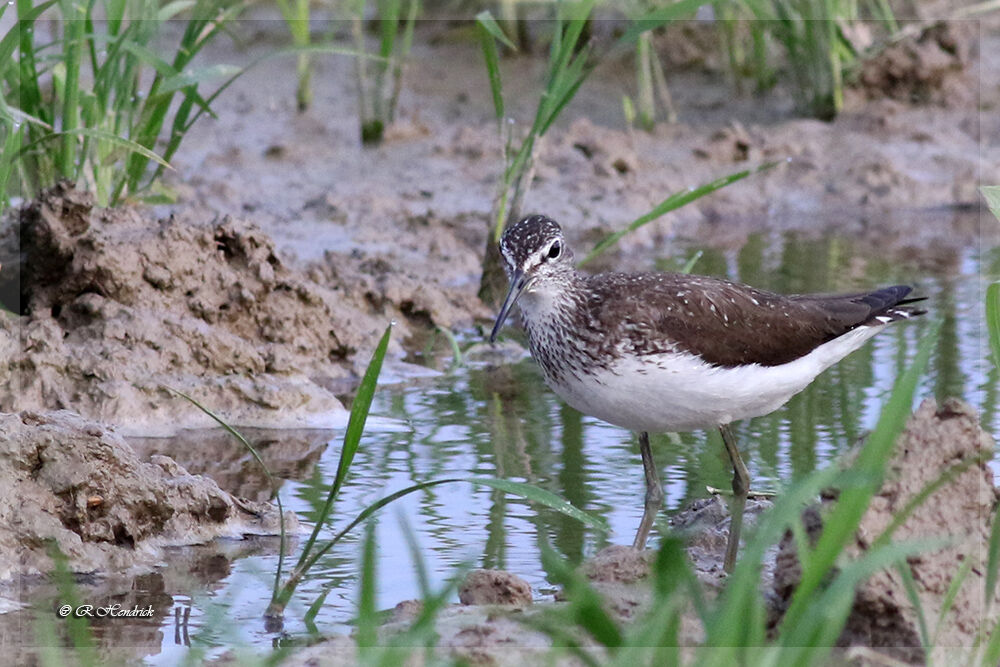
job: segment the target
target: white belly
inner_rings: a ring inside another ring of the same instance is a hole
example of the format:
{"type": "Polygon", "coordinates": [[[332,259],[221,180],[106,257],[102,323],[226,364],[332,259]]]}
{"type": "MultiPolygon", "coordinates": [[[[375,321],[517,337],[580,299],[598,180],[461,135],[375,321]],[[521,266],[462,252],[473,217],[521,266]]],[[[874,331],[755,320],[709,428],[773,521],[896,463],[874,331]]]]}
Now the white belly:
{"type": "Polygon", "coordinates": [[[735,368],[714,367],[691,355],[675,353],[625,358],[610,369],[576,375],[566,374],[557,380],[546,376],[548,385],[571,406],[583,413],[634,431],[660,432],[697,430],[771,413],[811,383],[817,375],[855,350],[884,327],[880,326],[862,326],[824,344],[797,360],[778,366],[755,365],[735,368]]]}

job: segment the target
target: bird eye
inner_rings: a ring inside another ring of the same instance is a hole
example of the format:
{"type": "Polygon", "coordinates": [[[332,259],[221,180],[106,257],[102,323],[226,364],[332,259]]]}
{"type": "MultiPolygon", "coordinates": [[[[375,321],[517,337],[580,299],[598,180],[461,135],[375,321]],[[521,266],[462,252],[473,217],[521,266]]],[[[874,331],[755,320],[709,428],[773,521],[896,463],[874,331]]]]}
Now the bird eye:
{"type": "Polygon", "coordinates": [[[561,245],[559,241],[555,241],[550,247],[548,251],[548,258],[555,259],[559,257],[561,253],[561,245]]]}

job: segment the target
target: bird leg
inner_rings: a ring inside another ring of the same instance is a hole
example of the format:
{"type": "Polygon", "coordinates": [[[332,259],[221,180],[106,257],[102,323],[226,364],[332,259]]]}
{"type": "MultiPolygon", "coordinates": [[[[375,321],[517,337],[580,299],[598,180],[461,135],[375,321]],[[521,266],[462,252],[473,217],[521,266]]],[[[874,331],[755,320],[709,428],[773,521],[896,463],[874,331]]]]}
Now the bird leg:
{"type": "Polygon", "coordinates": [[[745,505],[749,493],[750,477],[736,444],[736,440],[729,424],[719,425],[722,438],[734,470],[734,475],[732,483],[733,497],[730,527],[724,563],[725,572],[730,573],[734,567],[739,547],[745,505]]]}
{"type": "Polygon", "coordinates": [[[664,498],[663,491],[650,449],[648,432],[640,432],[639,436],[640,450],[644,470],[646,487],[644,513],[632,547],[638,550],[644,549],[650,531],[657,513],[662,506],[664,498]]]}

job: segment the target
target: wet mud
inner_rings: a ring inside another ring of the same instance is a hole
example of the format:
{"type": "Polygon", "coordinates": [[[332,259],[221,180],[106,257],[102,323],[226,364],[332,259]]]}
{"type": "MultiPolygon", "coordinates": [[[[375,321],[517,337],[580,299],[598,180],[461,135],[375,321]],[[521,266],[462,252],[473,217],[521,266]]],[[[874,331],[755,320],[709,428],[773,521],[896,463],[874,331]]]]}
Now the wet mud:
{"type": "MultiPolygon", "coordinates": [[[[169,457],[158,454],[143,462],[116,431],[67,411],[39,413],[27,411],[0,416],[0,428],[5,435],[0,441],[0,492],[4,496],[0,511],[0,579],[49,573],[54,567],[51,550],[54,545],[67,559],[72,572],[123,572],[149,570],[162,561],[165,547],[202,543],[222,536],[240,538],[245,535],[276,535],[280,526],[279,515],[271,503],[243,499],[222,491],[208,476],[192,475],[169,457]]],[[[297,535],[298,523],[293,513],[286,513],[285,524],[288,534],[297,535]]]]}
{"type": "Polygon", "coordinates": [[[200,227],[172,217],[157,220],[135,208],[99,209],[88,195],[63,182],[21,210],[15,224],[8,226],[4,256],[7,294],[19,287],[21,317],[6,313],[0,319],[0,346],[8,353],[3,360],[6,379],[0,390],[0,410],[8,413],[28,409],[73,409],[85,417],[116,425],[121,433],[166,436],[182,428],[213,426],[212,421],[168,390],[183,391],[236,425],[273,428],[336,428],[345,424],[345,412],[334,392],[349,388],[367,361],[365,356],[390,320],[397,321],[397,336],[406,340],[413,320],[421,327],[455,324],[447,297],[398,275],[387,276],[385,261],[326,264],[324,285],[284,264],[271,239],[250,223],[232,218],[215,219],[200,227]]]}

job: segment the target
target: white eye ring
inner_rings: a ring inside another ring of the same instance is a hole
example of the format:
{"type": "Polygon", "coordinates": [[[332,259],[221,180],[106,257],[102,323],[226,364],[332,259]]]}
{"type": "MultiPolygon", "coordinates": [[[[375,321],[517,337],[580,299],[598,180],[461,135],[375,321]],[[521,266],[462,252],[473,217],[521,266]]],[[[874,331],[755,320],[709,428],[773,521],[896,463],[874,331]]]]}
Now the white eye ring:
{"type": "Polygon", "coordinates": [[[557,259],[561,254],[562,247],[560,241],[556,240],[549,248],[547,254],[547,259],[557,259]]]}

